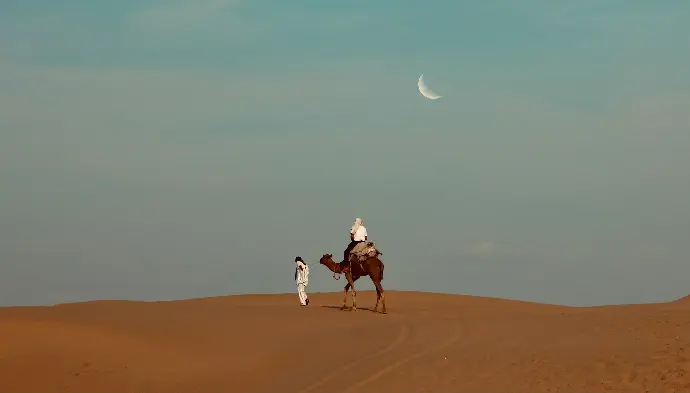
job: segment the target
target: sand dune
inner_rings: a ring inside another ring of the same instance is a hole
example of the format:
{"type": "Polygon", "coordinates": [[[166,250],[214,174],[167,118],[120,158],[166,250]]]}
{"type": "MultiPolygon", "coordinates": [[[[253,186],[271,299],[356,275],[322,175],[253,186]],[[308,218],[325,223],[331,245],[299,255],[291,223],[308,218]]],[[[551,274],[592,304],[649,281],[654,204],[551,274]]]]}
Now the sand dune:
{"type": "MultiPolygon", "coordinates": [[[[299,307],[296,295],[251,295],[164,302],[99,301],[43,307],[0,307],[0,392],[21,392],[103,392],[287,392],[579,392],[690,392],[690,299],[654,304],[575,308],[478,297],[388,291],[388,316],[361,309],[355,313],[338,310],[343,298],[341,293],[311,294],[309,307],[299,307]]],[[[358,307],[374,307],[374,292],[358,291],[358,307]]]]}

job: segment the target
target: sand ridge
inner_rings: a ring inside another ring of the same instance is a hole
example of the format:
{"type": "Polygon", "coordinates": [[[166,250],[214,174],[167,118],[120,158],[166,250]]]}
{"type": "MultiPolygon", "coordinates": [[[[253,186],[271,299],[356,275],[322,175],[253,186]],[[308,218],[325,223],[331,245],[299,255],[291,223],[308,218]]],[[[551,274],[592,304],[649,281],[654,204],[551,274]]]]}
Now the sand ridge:
{"type": "Polygon", "coordinates": [[[366,311],[375,304],[375,292],[358,290],[358,312],[341,311],[342,293],[312,293],[310,306],[300,308],[296,294],[234,296],[162,302],[98,301],[42,307],[0,307],[0,392],[231,392],[429,392],[452,391],[493,392],[690,392],[690,301],[686,298],[667,303],[592,307],[568,307],[490,298],[387,290],[388,316],[366,311]]]}

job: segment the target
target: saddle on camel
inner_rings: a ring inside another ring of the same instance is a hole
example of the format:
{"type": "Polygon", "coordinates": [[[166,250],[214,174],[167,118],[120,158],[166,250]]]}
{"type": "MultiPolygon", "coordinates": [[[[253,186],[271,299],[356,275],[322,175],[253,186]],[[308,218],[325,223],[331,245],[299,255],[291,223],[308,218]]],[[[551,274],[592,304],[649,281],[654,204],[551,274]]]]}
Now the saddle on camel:
{"type": "Polygon", "coordinates": [[[348,265],[343,273],[347,273],[348,270],[352,268],[352,264],[356,263],[360,264],[370,258],[376,257],[379,255],[383,255],[376,247],[374,241],[365,241],[357,244],[349,251],[347,260],[349,261],[348,265]]]}

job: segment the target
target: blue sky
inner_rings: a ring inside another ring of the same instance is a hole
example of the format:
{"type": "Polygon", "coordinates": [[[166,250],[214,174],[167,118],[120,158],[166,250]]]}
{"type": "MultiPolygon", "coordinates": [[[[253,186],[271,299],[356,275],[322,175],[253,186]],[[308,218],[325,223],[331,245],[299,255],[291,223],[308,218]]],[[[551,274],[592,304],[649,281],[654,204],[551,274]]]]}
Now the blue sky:
{"type": "MultiPolygon", "coordinates": [[[[343,285],[316,263],[322,253],[342,254],[353,219],[360,216],[385,255],[387,288],[461,293],[577,305],[670,300],[688,294],[690,213],[690,73],[690,4],[676,1],[408,1],[289,2],[228,0],[83,2],[13,1],[0,2],[0,303],[39,304],[104,298],[169,299],[254,292],[294,292],[292,259],[298,254],[314,265],[309,291],[340,291],[343,285]],[[444,98],[426,101],[416,90],[416,79],[423,71],[427,83],[444,98]]],[[[364,278],[358,289],[372,289],[364,278]]]]}

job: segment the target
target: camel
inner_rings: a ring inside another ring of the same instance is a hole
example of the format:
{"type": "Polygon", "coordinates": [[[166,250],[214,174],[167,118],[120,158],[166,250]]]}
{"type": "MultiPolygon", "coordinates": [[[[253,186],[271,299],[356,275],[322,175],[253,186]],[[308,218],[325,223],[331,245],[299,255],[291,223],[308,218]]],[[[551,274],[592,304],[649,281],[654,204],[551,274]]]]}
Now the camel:
{"type": "Polygon", "coordinates": [[[387,314],[384,291],[381,284],[383,279],[384,265],[377,255],[360,262],[355,260],[351,262],[351,268],[347,269],[348,265],[348,261],[336,262],[332,259],[332,254],[324,254],[320,259],[319,263],[325,266],[335,274],[345,274],[347,282],[344,288],[345,297],[341,309],[346,309],[347,297],[348,290],[352,287],[352,297],[353,305],[351,311],[357,311],[356,302],[356,294],[354,282],[364,276],[369,276],[374,284],[377,292],[377,300],[375,308],[371,311],[377,312],[380,301],[382,304],[382,314],[387,314]]]}

